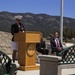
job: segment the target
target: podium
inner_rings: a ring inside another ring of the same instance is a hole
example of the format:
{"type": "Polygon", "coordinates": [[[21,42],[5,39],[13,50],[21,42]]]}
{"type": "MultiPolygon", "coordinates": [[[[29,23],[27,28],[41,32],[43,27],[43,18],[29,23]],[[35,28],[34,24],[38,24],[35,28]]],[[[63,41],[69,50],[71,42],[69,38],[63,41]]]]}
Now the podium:
{"type": "Polygon", "coordinates": [[[36,65],[36,43],[39,43],[41,38],[41,35],[40,34],[42,33],[38,32],[19,32],[21,33],[17,33],[14,35],[14,39],[17,43],[18,41],[18,62],[20,65],[19,69],[25,71],[34,70],[38,70],[40,67],[36,65]]]}

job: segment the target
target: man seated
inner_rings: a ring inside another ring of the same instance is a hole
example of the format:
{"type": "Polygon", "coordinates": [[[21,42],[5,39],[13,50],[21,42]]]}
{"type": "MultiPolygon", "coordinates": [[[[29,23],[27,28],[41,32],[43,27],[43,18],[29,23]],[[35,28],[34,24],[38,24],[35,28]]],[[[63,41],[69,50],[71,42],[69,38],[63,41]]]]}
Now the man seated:
{"type": "Polygon", "coordinates": [[[54,37],[50,40],[52,52],[52,55],[55,51],[56,53],[57,57],[60,51],[61,52],[63,49],[61,42],[59,38],[59,34],[60,33],[56,32],[54,33],[54,37]]]}
{"type": "Polygon", "coordinates": [[[36,45],[36,49],[39,53],[43,54],[48,55],[49,50],[46,49],[46,43],[45,42],[42,38],[41,36],[41,40],[39,44],[38,42],[36,45]]]}

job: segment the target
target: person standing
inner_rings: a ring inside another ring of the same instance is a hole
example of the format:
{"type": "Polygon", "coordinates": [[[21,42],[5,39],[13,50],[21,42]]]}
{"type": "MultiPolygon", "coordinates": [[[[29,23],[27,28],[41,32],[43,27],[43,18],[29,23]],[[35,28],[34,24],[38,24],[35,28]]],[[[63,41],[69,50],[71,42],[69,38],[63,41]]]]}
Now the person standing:
{"type": "Polygon", "coordinates": [[[13,54],[12,55],[13,63],[15,63],[16,54],[18,50],[18,43],[14,41],[14,34],[17,33],[21,32],[25,32],[25,30],[24,25],[20,22],[22,18],[23,17],[18,15],[14,17],[16,21],[16,23],[11,26],[11,33],[13,36],[12,40],[12,44],[13,54]]]}
{"type": "Polygon", "coordinates": [[[59,53],[60,52],[64,49],[63,48],[62,44],[59,38],[59,34],[60,33],[56,32],[55,31],[54,36],[50,41],[51,44],[52,54],[55,52],[56,52],[57,57],[59,53]]]}

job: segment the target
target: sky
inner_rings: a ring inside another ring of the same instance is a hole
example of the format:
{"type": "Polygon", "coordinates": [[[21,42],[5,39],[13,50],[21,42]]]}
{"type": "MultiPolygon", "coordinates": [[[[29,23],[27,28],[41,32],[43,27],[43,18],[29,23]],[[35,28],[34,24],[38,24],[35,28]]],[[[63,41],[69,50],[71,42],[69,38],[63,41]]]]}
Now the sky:
{"type": "MultiPolygon", "coordinates": [[[[59,16],[60,16],[60,0],[1,0],[0,3],[0,12],[5,11],[11,12],[15,12],[16,14],[16,12],[21,13],[25,13],[30,12],[36,14],[40,14],[41,13],[56,16],[54,15],[59,16]]],[[[64,16],[67,17],[75,18],[75,0],[64,0],[64,16]]]]}

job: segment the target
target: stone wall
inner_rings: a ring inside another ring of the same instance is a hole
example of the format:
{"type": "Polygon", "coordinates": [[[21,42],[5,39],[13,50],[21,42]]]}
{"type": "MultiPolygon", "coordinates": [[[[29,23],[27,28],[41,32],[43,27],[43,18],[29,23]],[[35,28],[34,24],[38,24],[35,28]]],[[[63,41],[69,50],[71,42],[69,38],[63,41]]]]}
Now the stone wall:
{"type": "Polygon", "coordinates": [[[0,50],[7,54],[11,54],[12,52],[11,43],[12,35],[10,33],[6,32],[1,32],[0,30],[0,50]]]}

